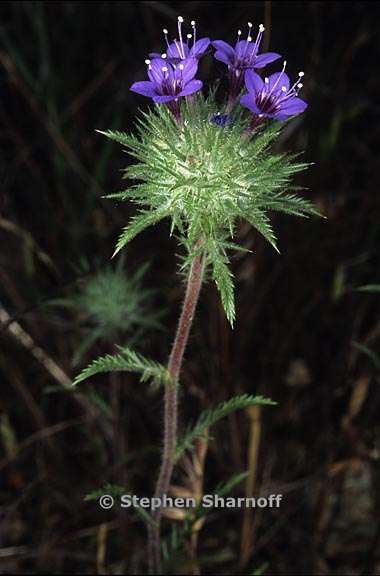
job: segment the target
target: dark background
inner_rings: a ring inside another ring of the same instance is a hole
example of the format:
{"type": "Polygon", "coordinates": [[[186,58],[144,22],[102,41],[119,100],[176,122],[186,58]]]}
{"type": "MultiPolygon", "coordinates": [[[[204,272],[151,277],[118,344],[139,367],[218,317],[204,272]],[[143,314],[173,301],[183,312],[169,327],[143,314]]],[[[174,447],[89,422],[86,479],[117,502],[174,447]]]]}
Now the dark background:
{"type": "MultiPolygon", "coordinates": [[[[110,481],[142,496],[151,494],[158,467],[162,417],[162,395],[139,383],[134,375],[99,376],[80,385],[81,396],[63,388],[93,358],[135,339],[132,345],[154,359],[165,362],[173,337],[183,288],[176,275],[179,262],[175,238],[169,238],[166,222],[145,232],[129,246],[119,271],[128,278],[147,260],[151,263],[138,290],[154,289],[140,310],[136,300],[137,323],[139,318],[153,318],[158,309],[164,310],[160,326],[149,327],[135,338],[137,325],[127,317],[111,334],[102,332],[74,364],[73,358],[94,324],[80,296],[92,275],[108,267],[116,238],[134,210],[128,203],[118,204],[101,197],[121,189],[121,170],[129,161],[120,146],[106,141],[95,129],[131,130],[138,108],[148,106],[148,101],[128,91],[132,81],[144,79],[146,54],[163,46],[162,27],[174,32],[177,14],[199,22],[199,34],[234,42],[237,28],[264,22],[266,47],[285,55],[291,73],[305,70],[304,97],[309,101],[308,112],[295,121],[281,143],[282,149],[305,150],[305,159],[314,163],[298,182],[307,187],[306,196],[315,202],[328,220],[298,220],[276,215],[273,221],[282,255],[277,254],[249,227],[240,227],[240,242],[253,250],[253,254],[232,257],[237,284],[237,324],[232,332],[227,324],[213,284],[204,287],[182,375],[182,426],[194,421],[200,412],[240,392],[264,394],[276,400],[279,406],[263,408],[260,422],[241,412],[224,420],[212,431],[204,469],[204,489],[206,493],[246,468],[250,452],[254,494],[283,493],[282,508],[248,513],[249,546],[242,544],[243,511],[220,511],[211,515],[201,530],[197,558],[190,562],[184,550],[171,558],[173,573],[380,574],[379,379],[380,294],[357,291],[358,286],[380,284],[379,245],[380,245],[379,171],[379,4],[375,2],[2,2],[0,6],[0,569],[14,573],[141,573],[145,570],[145,528],[140,519],[130,513],[102,512],[95,501],[84,501],[85,496],[110,481]],[[261,432],[258,451],[253,444],[261,432]]],[[[201,78],[215,78],[226,70],[208,56],[202,61],[201,78]]],[[[234,489],[234,495],[245,495],[244,481],[234,489]]],[[[184,485],[184,474],[180,467],[174,481],[184,485]]]]}

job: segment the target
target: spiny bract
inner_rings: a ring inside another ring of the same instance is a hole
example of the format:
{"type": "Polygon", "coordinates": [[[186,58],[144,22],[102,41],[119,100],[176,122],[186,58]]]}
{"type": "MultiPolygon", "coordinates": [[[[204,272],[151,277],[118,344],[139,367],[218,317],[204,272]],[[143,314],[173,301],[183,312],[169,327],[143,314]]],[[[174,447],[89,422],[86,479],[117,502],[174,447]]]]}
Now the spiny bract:
{"type": "Polygon", "coordinates": [[[270,145],[280,132],[281,125],[276,123],[256,131],[252,137],[245,136],[248,123],[240,110],[224,129],[213,120],[219,112],[213,95],[206,100],[199,95],[182,103],[179,123],[166,106],[157,106],[145,113],[137,123],[137,136],[110,131],[101,133],[125,146],[129,154],[138,161],[126,168],[124,177],[135,183],[123,191],[108,197],[133,201],[138,207],[138,212],[123,231],[117,243],[115,254],[145,228],[167,217],[171,218],[171,232],[175,231],[187,251],[185,266],[189,264],[196,253],[203,252],[219,290],[227,317],[232,325],[235,315],[233,281],[226,249],[242,249],[232,241],[238,220],[245,219],[253,226],[277,249],[276,240],[267,214],[268,210],[276,210],[299,216],[319,215],[311,203],[295,195],[296,188],[289,183],[292,175],[306,168],[308,164],[295,162],[295,155],[274,154],[269,151],[270,145]]]}

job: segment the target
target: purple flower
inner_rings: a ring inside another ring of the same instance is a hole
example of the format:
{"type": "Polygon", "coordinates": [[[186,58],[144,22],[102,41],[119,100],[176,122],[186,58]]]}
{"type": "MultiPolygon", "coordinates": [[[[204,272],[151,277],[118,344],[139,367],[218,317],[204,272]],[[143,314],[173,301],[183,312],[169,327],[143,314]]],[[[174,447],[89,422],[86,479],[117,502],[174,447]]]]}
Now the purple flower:
{"type": "Polygon", "coordinates": [[[242,96],[239,102],[253,112],[260,119],[265,118],[270,118],[278,120],[284,120],[291,116],[297,115],[303,112],[307,107],[307,103],[298,97],[298,92],[303,86],[299,79],[305,74],[300,71],[298,80],[290,87],[289,77],[285,73],[286,61],[281,72],[273,74],[263,81],[259,75],[252,70],[245,71],[245,82],[248,94],[242,96]]]}
{"type": "Polygon", "coordinates": [[[243,85],[244,73],[247,70],[262,68],[281,57],[279,54],[271,52],[258,54],[264,30],[264,26],[260,23],[258,34],[255,42],[252,41],[251,33],[252,23],[248,22],[248,34],[246,40],[240,40],[241,34],[241,30],[238,31],[238,38],[234,48],[227,43],[221,40],[213,41],[212,44],[216,51],[214,55],[217,60],[219,60],[228,66],[230,77],[230,88],[231,92],[230,97],[233,101],[237,97],[243,85]]]}
{"type": "Polygon", "coordinates": [[[179,98],[192,94],[198,91],[202,88],[202,81],[194,79],[199,64],[195,58],[182,59],[180,64],[176,65],[171,63],[164,59],[160,58],[151,61],[145,60],[148,67],[148,73],[149,81],[144,81],[136,82],[131,86],[131,90],[139,94],[152,98],[154,102],[166,104],[173,102],[177,102],[179,98]]]}
{"type": "Polygon", "coordinates": [[[220,112],[213,114],[209,117],[209,122],[218,126],[221,128],[226,128],[232,126],[234,122],[232,116],[228,114],[221,114],[220,112]]]}
{"type": "Polygon", "coordinates": [[[183,38],[182,31],[183,18],[179,15],[178,20],[178,39],[175,39],[171,44],[168,40],[168,29],[163,30],[167,46],[167,50],[165,54],[152,53],[149,55],[151,59],[162,58],[167,59],[168,62],[172,64],[177,64],[188,58],[194,58],[198,60],[204,55],[210,44],[210,39],[208,38],[196,39],[196,24],[194,20],[191,23],[193,34],[187,34],[185,42],[183,38]],[[193,42],[191,48],[188,44],[193,37],[193,42]]]}

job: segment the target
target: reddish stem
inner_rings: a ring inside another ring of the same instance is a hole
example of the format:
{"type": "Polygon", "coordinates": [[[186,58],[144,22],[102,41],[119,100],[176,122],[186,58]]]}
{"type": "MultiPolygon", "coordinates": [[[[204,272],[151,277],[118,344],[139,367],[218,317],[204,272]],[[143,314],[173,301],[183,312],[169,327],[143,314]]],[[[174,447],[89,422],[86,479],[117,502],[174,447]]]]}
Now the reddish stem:
{"type": "MultiPolygon", "coordinates": [[[[183,358],[202,284],[204,264],[202,255],[198,254],[194,258],[188,276],[186,292],[174,342],[172,348],[168,364],[168,370],[172,377],[172,381],[166,385],[164,402],[165,406],[164,421],[164,442],[161,466],[154,495],[155,498],[161,498],[168,492],[174,465],[174,454],[177,442],[178,406],[178,381],[181,369],[183,358]]],[[[160,524],[163,511],[158,507],[152,515],[155,525],[149,527],[149,553],[150,573],[155,574],[161,574],[161,545],[160,524]]]]}

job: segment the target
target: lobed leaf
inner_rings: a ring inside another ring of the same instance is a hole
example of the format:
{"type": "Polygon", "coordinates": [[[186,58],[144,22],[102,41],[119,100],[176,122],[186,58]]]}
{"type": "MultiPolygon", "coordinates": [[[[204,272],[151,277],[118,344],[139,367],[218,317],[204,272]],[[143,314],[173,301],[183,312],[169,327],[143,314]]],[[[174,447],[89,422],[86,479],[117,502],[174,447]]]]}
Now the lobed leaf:
{"type": "Polygon", "coordinates": [[[133,372],[140,373],[140,382],[145,382],[149,380],[154,380],[157,384],[166,383],[171,381],[171,377],[166,367],[154,361],[148,359],[127,347],[122,347],[117,355],[108,354],[95,360],[76,377],[73,383],[74,386],[83,381],[97,374],[102,373],[118,371],[133,372]]]}
{"type": "Polygon", "coordinates": [[[254,396],[246,394],[237,396],[221,404],[217,407],[206,411],[202,413],[197,423],[193,429],[188,431],[183,438],[178,444],[175,455],[175,459],[178,460],[185,450],[191,449],[195,440],[203,436],[207,429],[229,414],[238,410],[244,409],[250,406],[257,405],[276,405],[276,402],[262,396],[254,396]]]}

